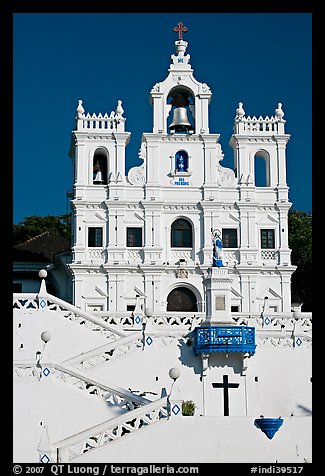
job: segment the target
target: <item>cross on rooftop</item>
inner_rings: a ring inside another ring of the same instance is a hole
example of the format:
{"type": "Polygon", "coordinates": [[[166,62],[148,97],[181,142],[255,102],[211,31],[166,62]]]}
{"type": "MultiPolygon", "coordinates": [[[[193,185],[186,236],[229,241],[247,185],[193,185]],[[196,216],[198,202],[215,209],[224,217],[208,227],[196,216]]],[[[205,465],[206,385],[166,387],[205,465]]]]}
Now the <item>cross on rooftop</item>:
{"type": "Polygon", "coordinates": [[[174,31],[179,33],[179,40],[182,40],[182,33],[187,31],[187,27],[186,27],[181,23],[183,22],[179,22],[178,25],[179,26],[174,27],[174,31]]]}

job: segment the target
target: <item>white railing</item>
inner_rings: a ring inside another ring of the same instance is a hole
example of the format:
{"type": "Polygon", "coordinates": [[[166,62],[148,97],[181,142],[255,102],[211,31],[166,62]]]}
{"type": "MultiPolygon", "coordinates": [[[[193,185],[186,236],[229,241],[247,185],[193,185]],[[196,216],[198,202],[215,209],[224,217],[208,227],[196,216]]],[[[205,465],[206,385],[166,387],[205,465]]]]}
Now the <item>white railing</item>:
{"type": "Polygon", "coordinates": [[[101,262],[101,263],[105,261],[106,254],[106,250],[105,249],[97,248],[88,248],[86,253],[86,257],[87,261],[92,262],[101,262]]]}
{"type": "Polygon", "coordinates": [[[43,369],[41,364],[39,364],[34,360],[24,360],[20,361],[13,361],[13,375],[15,380],[19,380],[26,381],[35,379],[40,380],[42,373],[43,369]]]}
{"type": "Polygon", "coordinates": [[[267,329],[289,331],[293,331],[298,325],[302,331],[312,331],[312,313],[302,312],[299,316],[295,313],[291,312],[289,313],[265,313],[263,317],[261,313],[252,314],[242,313],[234,313],[232,316],[232,320],[238,325],[245,325],[254,326],[257,330],[261,329],[265,330],[267,329]]]}
{"type": "Polygon", "coordinates": [[[238,263],[239,261],[239,250],[228,250],[224,248],[223,249],[223,254],[222,259],[224,264],[228,265],[232,265],[238,263]]]}
{"type": "Polygon", "coordinates": [[[39,307],[38,304],[37,293],[14,293],[13,296],[13,309],[28,310],[32,309],[36,309],[36,311],[39,307]]]}
{"type": "Polygon", "coordinates": [[[117,386],[108,385],[100,380],[91,378],[90,376],[67,366],[62,364],[55,364],[52,366],[53,372],[53,377],[58,380],[62,380],[67,383],[72,385],[91,395],[97,396],[105,400],[110,406],[115,405],[126,410],[130,411],[147,404],[151,402],[151,401],[145,398],[138,396],[127,390],[117,386]]]}
{"type": "Polygon", "coordinates": [[[144,253],[143,249],[128,249],[126,252],[126,261],[129,263],[142,263],[144,260],[144,253]]]}
{"type": "MultiPolygon", "coordinates": [[[[113,341],[125,336],[125,332],[115,327],[111,327],[101,319],[66,302],[46,292],[41,298],[43,302],[47,302],[44,309],[48,311],[55,311],[65,318],[84,326],[92,331],[99,332],[106,337],[109,341],[113,341]]],[[[30,293],[26,294],[15,293],[13,296],[13,309],[39,309],[39,295],[30,293]]]]}
{"type": "Polygon", "coordinates": [[[143,348],[143,333],[139,331],[115,341],[96,348],[64,361],[62,365],[67,365],[85,369],[105,363],[118,357],[123,356],[138,349],[143,348]]]}
{"type": "Polygon", "coordinates": [[[96,396],[106,401],[109,406],[113,405],[129,411],[152,402],[146,399],[118,386],[109,385],[84,373],[61,363],[38,363],[34,361],[15,361],[13,364],[15,379],[24,380],[47,378],[51,377],[55,379],[71,385],[92,396],[96,396]]]}
{"type": "Polygon", "coordinates": [[[255,116],[252,117],[248,116],[235,120],[234,129],[235,134],[245,133],[250,132],[250,133],[255,132],[263,133],[284,134],[284,125],[285,121],[282,121],[277,118],[273,116],[269,117],[267,115],[264,119],[262,116],[257,117],[255,116]]]}
{"type": "Polygon", "coordinates": [[[64,463],[77,460],[84,455],[99,448],[106,446],[110,443],[124,436],[167,419],[168,417],[168,407],[167,396],[129,412],[68,437],[53,444],[52,462],[64,463]]]}
{"type": "Polygon", "coordinates": [[[261,250],[261,260],[275,260],[276,256],[276,254],[275,250],[261,250]]]}
{"type": "MultiPolygon", "coordinates": [[[[181,312],[161,311],[153,313],[155,314],[146,320],[156,325],[161,325],[184,326],[190,328],[194,325],[198,325],[205,317],[205,312],[181,312]]],[[[126,328],[134,325],[133,318],[130,313],[114,311],[96,311],[94,314],[110,325],[115,325],[126,328]]]]}
{"type": "Polygon", "coordinates": [[[172,249],[170,252],[170,259],[169,259],[172,264],[174,264],[178,263],[180,259],[184,259],[187,261],[192,261],[193,259],[193,250],[191,249],[172,249]]]}

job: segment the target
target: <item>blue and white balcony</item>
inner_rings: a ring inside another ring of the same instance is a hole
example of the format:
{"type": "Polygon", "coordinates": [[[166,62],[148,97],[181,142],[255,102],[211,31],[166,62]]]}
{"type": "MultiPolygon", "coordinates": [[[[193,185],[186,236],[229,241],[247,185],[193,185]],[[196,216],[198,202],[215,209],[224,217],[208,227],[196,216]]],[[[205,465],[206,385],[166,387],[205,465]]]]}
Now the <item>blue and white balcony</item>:
{"type": "Polygon", "coordinates": [[[228,354],[234,352],[241,352],[250,356],[254,355],[256,347],[255,340],[255,327],[243,326],[234,326],[230,325],[228,326],[199,326],[194,329],[194,352],[196,355],[200,353],[208,354],[214,352],[223,352],[228,354]]]}

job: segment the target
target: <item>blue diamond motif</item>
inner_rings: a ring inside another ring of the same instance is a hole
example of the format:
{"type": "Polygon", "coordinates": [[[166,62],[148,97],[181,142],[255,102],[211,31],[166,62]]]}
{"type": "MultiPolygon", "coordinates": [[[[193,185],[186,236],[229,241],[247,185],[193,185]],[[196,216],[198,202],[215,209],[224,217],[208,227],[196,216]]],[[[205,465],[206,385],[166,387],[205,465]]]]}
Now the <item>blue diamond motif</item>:
{"type": "Polygon", "coordinates": [[[173,413],[176,415],[180,412],[180,408],[176,403],[172,408],[173,413]]]}
{"type": "Polygon", "coordinates": [[[153,340],[149,335],[146,340],[146,342],[149,346],[150,345],[153,343],[153,340]]]}
{"type": "Polygon", "coordinates": [[[50,370],[46,367],[43,371],[43,373],[46,377],[50,374],[50,370]]]}
{"type": "Polygon", "coordinates": [[[141,317],[140,316],[136,316],[135,319],[135,323],[138,324],[141,322],[141,317]]]}
{"type": "Polygon", "coordinates": [[[46,302],[43,298],[40,302],[40,306],[43,308],[46,307],[46,302]]]}
{"type": "Polygon", "coordinates": [[[299,336],[296,340],[296,345],[300,346],[301,344],[302,346],[302,341],[300,337],[299,336]]]}
{"type": "Polygon", "coordinates": [[[271,321],[267,316],[264,320],[264,324],[268,325],[268,323],[269,325],[271,321]]]}
{"type": "Polygon", "coordinates": [[[43,463],[49,463],[51,461],[49,457],[45,454],[40,458],[40,462],[43,463]]]}

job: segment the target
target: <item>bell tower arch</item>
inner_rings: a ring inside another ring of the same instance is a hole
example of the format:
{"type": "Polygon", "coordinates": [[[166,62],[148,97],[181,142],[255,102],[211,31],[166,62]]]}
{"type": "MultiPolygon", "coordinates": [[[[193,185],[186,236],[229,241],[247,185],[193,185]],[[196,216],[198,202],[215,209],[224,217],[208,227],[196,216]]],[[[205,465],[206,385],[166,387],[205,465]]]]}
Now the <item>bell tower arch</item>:
{"type": "MultiPolygon", "coordinates": [[[[164,81],[155,84],[150,93],[149,100],[153,107],[153,133],[161,133],[166,134],[173,133],[173,128],[169,129],[170,123],[170,112],[177,107],[185,107],[187,111],[187,116],[192,127],[186,128],[186,132],[197,134],[209,134],[209,125],[208,108],[212,94],[207,84],[198,82],[193,75],[193,70],[189,62],[190,55],[186,54],[187,42],[183,40],[182,35],[187,29],[181,24],[180,30],[173,30],[179,32],[179,38],[175,43],[176,55],[171,55],[172,63],[168,71],[169,73],[167,77],[164,81]]],[[[174,132],[184,132],[184,130],[175,131],[174,127],[174,132]]],[[[185,111],[181,111],[183,115],[185,111]]]]}

